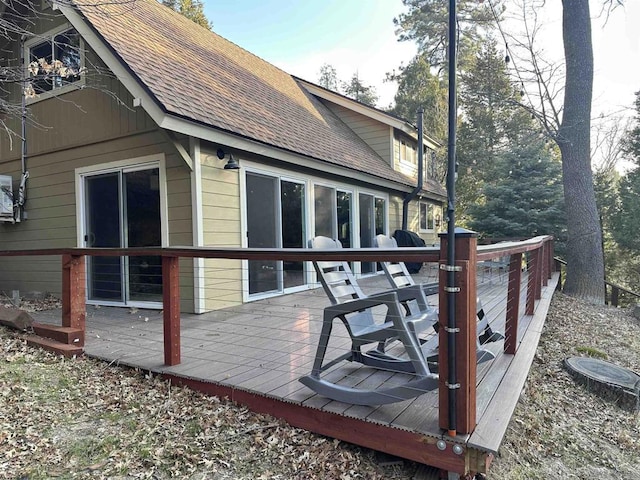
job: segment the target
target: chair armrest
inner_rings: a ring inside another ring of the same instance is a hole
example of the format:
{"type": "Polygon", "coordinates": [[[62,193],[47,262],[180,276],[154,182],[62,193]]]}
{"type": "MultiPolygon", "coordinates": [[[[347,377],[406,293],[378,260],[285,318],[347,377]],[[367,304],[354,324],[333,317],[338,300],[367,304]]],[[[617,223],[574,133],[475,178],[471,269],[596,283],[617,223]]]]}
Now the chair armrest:
{"type": "Polygon", "coordinates": [[[390,291],[371,295],[365,298],[351,300],[343,303],[330,306],[325,308],[324,312],[325,320],[329,314],[333,318],[344,314],[357,312],[369,309],[381,305],[386,305],[390,311],[396,310],[399,311],[399,302],[398,297],[395,291],[390,291]]]}
{"type": "Polygon", "coordinates": [[[433,282],[429,283],[425,283],[421,284],[421,286],[425,296],[429,296],[438,294],[439,292],[439,283],[437,282],[433,282]]]}

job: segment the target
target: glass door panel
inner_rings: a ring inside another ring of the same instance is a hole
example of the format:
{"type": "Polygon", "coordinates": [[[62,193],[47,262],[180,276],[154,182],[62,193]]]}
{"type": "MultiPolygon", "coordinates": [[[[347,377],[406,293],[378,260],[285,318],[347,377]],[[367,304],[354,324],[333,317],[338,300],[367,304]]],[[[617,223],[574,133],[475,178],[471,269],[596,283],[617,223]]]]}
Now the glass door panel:
{"type": "MultiPolygon", "coordinates": [[[[273,248],[278,247],[278,226],[274,220],[277,216],[277,198],[278,184],[276,178],[250,173],[246,174],[247,226],[248,248],[273,248]]],[[[249,261],[249,294],[261,293],[280,290],[278,278],[278,261],[249,261]]]]}
{"type": "MultiPolygon", "coordinates": [[[[374,197],[371,195],[359,194],[359,213],[360,235],[360,248],[369,248],[373,247],[373,242],[375,229],[374,220],[374,197]]],[[[361,262],[361,273],[373,273],[376,269],[375,263],[371,262],[361,262]]]]}
{"type": "MultiPolygon", "coordinates": [[[[148,169],[123,173],[124,182],[126,230],[127,247],[157,247],[162,246],[159,187],[159,169],[148,169]]],[[[137,256],[126,258],[128,278],[128,285],[129,301],[143,301],[162,302],[162,264],[160,256],[137,256]]]]}
{"type": "MultiPolygon", "coordinates": [[[[304,227],[305,223],[304,206],[305,205],[304,184],[281,180],[280,186],[281,219],[282,227],[282,248],[305,248],[305,231],[304,227]]],[[[283,262],[283,279],[284,289],[306,284],[303,262],[283,262]]]]}
{"type": "MultiPolygon", "coordinates": [[[[122,246],[121,227],[120,188],[120,178],[117,172],[88,177],[85,182],[86,225],[84,238],[86,247],[94,247],[117,248],[122,246]]],[[[123,288],[122,261],[121,257],[90,257],[88,259],[88,300],[103,300],[120,302],[124,301],[123,294],[123,288]]]]}
{"type": "Polygon", "coordinates": [[[334,189],[320,185],[316,185],[314,189],[315,231],[315,236],[325,236],[331,238],[335,238],[334,229],[335,222],[334,218],[335,212],[334,189]]]}
{"type": "Polygon", "coordinates": [[[338,238],[344,248],[352,248],[351,231],[352,194],[348,192],[338,191],[337,194],[336,210],[338,238]]]}

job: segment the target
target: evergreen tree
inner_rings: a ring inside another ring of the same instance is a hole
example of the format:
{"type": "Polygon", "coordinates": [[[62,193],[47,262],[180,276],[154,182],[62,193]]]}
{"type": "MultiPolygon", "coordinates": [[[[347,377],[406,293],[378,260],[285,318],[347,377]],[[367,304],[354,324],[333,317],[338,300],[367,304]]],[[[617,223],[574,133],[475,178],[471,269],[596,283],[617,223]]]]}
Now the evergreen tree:
{"type": "Polygon", "coordinates": [[[522,131],[529,132],[533,127],[531,121],[516,105],[514,98],[515,93],[508,76],[503,56],[498,50],[495,40],[488,38],[478,49],[478,54],[474,60],[468,63],[468,69],[461,74],[460,105],[461,117],[458,140],[457,157],[458,165],[457,198],[458,218],[464,225],[469,219],[469,207],[476,204],[481,199],[484,185],[503,173],[496,166],[498,156],[513,147],[509,140],[520,135],[522,131]]]}
{"type": "MultiPolygon", "coordinates": [[[[441,72],[446,64],[448,39],[448,14],[449,2],[445,0],[403,0],[403,4],[409,8],[407,12],[394,19],[400,41],[414,41],[418,44],[419,52],[432,67],[441,72]]],[[[476,0],[458,0],[457,5],[459,24],[459,41],[458,66],[464,70],[465,63],[475,55],[475,46],[486,30],[495,27],[495,18],[494,13],[498,15],[503,11],[502,0],[494,0],[485,4],[476,0]]]]}
{"type": "Polygon", "coordinates": [[[161,0],[161,3],[191,20],[199,25],[211,30],[212,26],[211,22],[207,18],[204,12],[204,3],[200,0],[161,0]]]}
{"type": "Polygon", "coordinates": [[[398,85],[394,107],[388,111],[401,118],[413,121],[420,106],[425,109],[424,124],[425,133],[442,144],[446,143],[447,125],[447,87],[438,76],[432,73],[430,65],[424,55],[418,55],[406,66],[400,68],[400,72],[387,75],[387,81],[396,81],[398,85]]]}
{"type": "Polygon", "coordinates": [[[358,74],[356,71],[349,82],[344,82],[342,86],[344,94],[345,95],[361,103],[375,107],[378,97],[374,87],[365,85],[359,78],[358,74]]]}
{"type": "Polygon", "coordinates": [[[483,188],[484,202],[470,207],[472,218],[469,225],[484,236],[495,237],[520,237],[527,238],[538,235],[553,234],[562,241],[566,239],[566,232],[563,203],[562,170],[556,151],[548,147],[544,138],[539,132],[529,131],[519,137],[518,142],[513,144],[512,148],[498,155],[496,161],[498,169],[503,173],[495,178],[494,182],[486,183],[483,188]]]}
{"type": "Polygon", "coordinates": [[[620,180],[618,190],[618,202],[617,207],[610,215],[613,236],[618,245],[640,256],[640,217],[638,213],[640,209],[640,92],[637,92],[635,102],[636,114],[635,125],[625,138],[625,151],[634,163],[633,167],[620,180]]]}
{"type": "Polygon", "coordinates": [[[336,68],[329,64],[323,64],[320,69],[318,83],[321,86],[327,89],[331,90],[335,92],[339,92],[339,82],[337,77],[337,73],[336,68]]]}

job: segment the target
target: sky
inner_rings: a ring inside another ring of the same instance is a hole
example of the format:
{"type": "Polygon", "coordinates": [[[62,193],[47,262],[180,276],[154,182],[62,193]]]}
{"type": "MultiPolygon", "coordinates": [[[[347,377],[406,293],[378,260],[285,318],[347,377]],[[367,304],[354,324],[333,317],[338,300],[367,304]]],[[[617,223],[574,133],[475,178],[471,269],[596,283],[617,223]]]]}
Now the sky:
{"type": "MultiPolygon", "coordinates": [[[[392,20],[405,10],[401,0],[204,0],[206,16],[212,21],[214,31],[245,49],[290,73],[317,84],[321,66],[326,63],[335,66],[339,79],[347,81],[355,72],[366,85],[374,85],[379,96],[378,107],[385,108],[392,103],[395,90],[394,83],[384,82],[385,74],[408,62],[416,52],[416,46],[406,42],[397,42],[392,20]]],[[[591,1],[595,69],[594,90],[594,116],[633,106],[634,93],[640,89],[640,0],[627,0],[625,7],[616,9],[605,24],[604,19],[598,16],[600,1],[591,1]]],[[[561,0],[548,0],[541,17],[546,25],[543,41],[546,55],[559,61],[563,60],[561,28],[561,0]]]]}

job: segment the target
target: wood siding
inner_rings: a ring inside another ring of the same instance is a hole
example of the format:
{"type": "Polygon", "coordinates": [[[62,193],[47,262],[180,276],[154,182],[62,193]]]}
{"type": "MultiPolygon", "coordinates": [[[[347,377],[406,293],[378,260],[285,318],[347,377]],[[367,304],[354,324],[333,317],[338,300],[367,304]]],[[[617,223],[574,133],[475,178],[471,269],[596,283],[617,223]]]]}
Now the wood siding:
{"type": "MultiPolygon", "coordinates": [[[[203,229],[204,245],[219,247],[242,247],[241,231],[240,176],[239,170],[224,170],[224,162],[217,158],[215,148],[204,146],[201,153],[201,162],[203,229]]],[[[242,304],[242,262],[238,260],[222,259],[206,259],[205,264],[205,310],[214,310],[242,304]]]]}
{"type": "MultiPolygon", "coordinates": [[[[0,224],[0,250],[77,247],[75,169],[164,152],[166,161],[169,238],[170,245],[190,245],[192,237],[189,179],[189,171],[158,131],[153,131],[29,157],[28,166],[30,177],[28,182],[26,210],[28,219],[16,224],[0,224]]],[[[39,291],[61,294],[61,259],[57,257],[15,257],[4,259],[0,279],[0,290],[19,290],[23,292],[39,291]]],[[[188,261],[181,265],[182,306],[187,311],[193,311],[193,290],[192,267],[188,261]]],[[[15,160],[0,164],[2,174],[12,174],[16,179],[19,173],[19,161],[15,160]]]]}
{"type": "MultiPolygon", "coordinates": [[[[420,232],[419,227],[419,202],[417,199],[410,202],[409,207],[407,228],[411,231],[418,233],[428,246],[439,244],[438,232],[420,232]]],[[[393,235],[394,230],[402,228],[403,206],[403,197],[396,195],[391,195],[389,199],[389,234],[393,235]]]]}
{"type": "Polygon", "coordinates": [[[370,118],[348,109],[330,102],[324,101],[325,105],[352,130],[363,140],[382,158],[391,165],[392,160],[391,156],[392,148],[391,142],[392,134],[392,127],[376,121],[370,118]]]}

